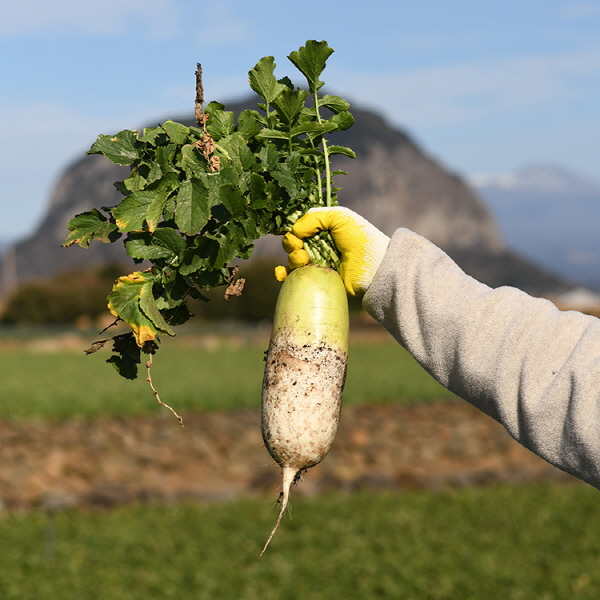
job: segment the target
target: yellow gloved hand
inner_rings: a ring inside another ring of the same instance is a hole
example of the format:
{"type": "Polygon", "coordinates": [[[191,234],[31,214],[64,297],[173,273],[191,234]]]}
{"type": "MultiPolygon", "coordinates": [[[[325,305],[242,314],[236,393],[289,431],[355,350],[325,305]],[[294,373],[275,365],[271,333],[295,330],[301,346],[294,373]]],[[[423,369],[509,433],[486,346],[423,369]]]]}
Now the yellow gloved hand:
{"type": "MultiPolygon", "coordinates": [[[[330,208],[315,208],[311,209],[293,225],[292,232],[295,237],[301,239],[309,237],[324,229],[329,231],[341,255],[340,275],[349,294],[354,296],[366,293],[387,249],[390,239],[365,219],[348,208],[338,206],[330,208]]],[[[286,243],[290,248],[298,245],[289,236],[286,243]]],[[[293,268],[301,265],[294,263],[293,268]]]]}

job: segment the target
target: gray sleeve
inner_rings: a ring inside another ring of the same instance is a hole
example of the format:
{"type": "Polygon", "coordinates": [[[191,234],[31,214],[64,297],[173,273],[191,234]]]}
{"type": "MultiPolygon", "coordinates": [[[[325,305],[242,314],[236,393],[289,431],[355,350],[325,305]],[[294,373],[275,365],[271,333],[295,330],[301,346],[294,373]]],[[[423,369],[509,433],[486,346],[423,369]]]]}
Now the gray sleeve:
{"type": "Polygon", "coordinates": [[[441,250],[422,237],[405,229],[399,229],[392,238],[387,252],[363,301],[364,308],[397,339],[435,379],[452,391],[504,425],[511,435],[523,445],[549,462],[600,489],[600,320],[574,311],[559,311],[550,301],[532,297],[516,289],[508,287],[492,289],[468,276],[441,250]]]}

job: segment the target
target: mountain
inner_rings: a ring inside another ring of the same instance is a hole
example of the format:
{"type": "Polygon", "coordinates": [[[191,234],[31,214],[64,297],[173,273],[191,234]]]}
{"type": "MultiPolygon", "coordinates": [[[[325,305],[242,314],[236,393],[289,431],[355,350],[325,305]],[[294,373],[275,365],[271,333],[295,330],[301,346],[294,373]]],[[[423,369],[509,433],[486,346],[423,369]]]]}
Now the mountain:
{"type": "Polygon", "coordinates": [[[494,179],[476,179],[473,183],[477,191],[489,205],[509,246],[548,269],[581,285],[600,290],[600,183],[589,180],[570,170],[552,165],[532,165],[522,169],[515,174],[494,179]]]}
{"type": "MultiPolygon", "coordinates": [[[[352,107],[356,122],[351,129],[336,134],[334,143],[349,146],[355,150],[358,158],[337,157],[334,166],[350,173],[335,180],[343,189],[339,194],[340,203],[356,210],[389,235],[398,227],[405,226],[423,235],[450,253],[468,273],[491,285],[512,284],[538,296],[569,288],[568,284],[507,249],[496,222],[488,208],[463,179],[449,172],[427,154],[404,132],[391,126],[374,112],[352,107]]],[[[127,168],[117,166],[100,156],[85,156],[66,169],[51,196],[46,215],[35,233],[16,245],[11,267],[19,282],[34,278],[47,277],[59,271],[85,265],[95,265],[115,260],[128,261],[121,243],[111,244],[94,243],[89,250],[73,247],[66,249],[60,246],[68,232],[67,223],[73,215],[97,207],[115,205],[121,197],[112,183],[127,177],[127,168]]],[[[257,245],[257,254],[281,253],[279,240],[263,239],[257,245]]],[[[254,98],[228,107],[236,113],[256,104],[254,98]]],[[[175,120],[193,125],[190,117],[175,120]]]]}

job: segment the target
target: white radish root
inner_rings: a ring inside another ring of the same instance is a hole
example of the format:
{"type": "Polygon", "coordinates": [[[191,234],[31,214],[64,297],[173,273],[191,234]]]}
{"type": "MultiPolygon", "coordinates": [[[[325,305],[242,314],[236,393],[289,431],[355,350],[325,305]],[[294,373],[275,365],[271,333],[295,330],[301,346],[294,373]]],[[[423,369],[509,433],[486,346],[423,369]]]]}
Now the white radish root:
{"type": "Polygon", "coordinates": [[[281,504],[279,515],[273,528],[259,556],[259,562],[262,557],[280,524],[287,507],[292,484],[295,480],[298,473],[295,468],[287,467],[282,467],[282,492],[279,500],[281,504]]]}
{"type": "Polygon", "coordinates": [[[328,453],[336,434],[340,417],[341,399],[346,374],[348,333],[348,309],[345,289],[337,272],[313,265],[293,270],[283,284],[277,304],[272,335],[266,359],[262,398],[262,431],[265,445],[272,457],[282,467],[282,492],[280,498],[281,506],[278,518],[259,558],[263,555],[279,526],[288,505],[291,486],[301,472],[319,463],[328,453]]]}

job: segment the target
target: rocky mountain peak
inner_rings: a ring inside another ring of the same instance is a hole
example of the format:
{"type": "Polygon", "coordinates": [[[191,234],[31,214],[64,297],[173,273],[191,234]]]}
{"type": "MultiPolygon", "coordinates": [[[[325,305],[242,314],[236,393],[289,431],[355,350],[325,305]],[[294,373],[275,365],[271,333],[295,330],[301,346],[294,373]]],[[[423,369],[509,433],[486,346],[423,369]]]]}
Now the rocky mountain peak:
{"type": "MultiPolygon", "coordinates": [[[[404,132],[391,126],[377,114],[360,108],[352,108],[357,123],[348,130],[336,134],[335,143],[348,146],[355,150],[357,158],[337,157],[334,167],[346,170],[348,175],[338,177],[337,184],[344,189],[339,193],[340,203],[352,208],[390,235],[397,227],[407,227],[428,238],[453,255],[467,272],[475,262],[474,272],[484,281],[488,273],[491,282],[502,284],[509,278],[507,265],[512,263],[512,255],[506,248],[496,223],[486,205],[461,178],[451,173],[429,156],[404,132]],[[485,256],[490,258],[486,267],[485,256]]],[[[67,234],[67,223],[73,215],[97,207],[114,205],[121,199],[112,182],[126,178],[127,168],[117,166],[100,156],[86,156],[64,170],[49,200],[46,216],[32,236],[17,244],[12,255],[11,268],[16,274],[17,281],[48,277],[57,272],[85,265],[94,265],[117,260],[128,260],[120,243],[110,244],[94,243],[88,251],[75,247],[65,249],[60,246],[67,234]]],[[[540,274],[536,268],[523,261],[519,263],[520,276],[516,279],[540,294],[544,289],[563,285],[560,281],[540,274]]],[[[227,107],[237,113],[256,104],[253,99],[227,107]]],[[[265,240],[261,254],[274,246],[265,240]]],[[[193,125],[192,117],[176,120],[193,125]]]]}

